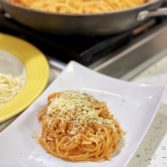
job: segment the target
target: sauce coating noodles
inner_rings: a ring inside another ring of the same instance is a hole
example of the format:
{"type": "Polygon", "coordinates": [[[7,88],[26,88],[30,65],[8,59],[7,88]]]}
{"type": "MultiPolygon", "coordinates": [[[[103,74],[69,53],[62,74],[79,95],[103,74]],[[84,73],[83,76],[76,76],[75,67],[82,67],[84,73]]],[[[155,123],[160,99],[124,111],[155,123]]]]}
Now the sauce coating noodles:
{"type": "Polygon", "coordinates": [[[93,13],[97,13],[110,12],[118,10],[122,10],[135,7],[143,4],[147,2],[147,0],[9,0],[12,2],[25,7],[33,9],[45,11],[49,12],[62,13],[67,13],[82,14],[86,13],[88,14],[93,13]]]}
{"type": "Polygon", "coordinates": [[[96,161],[104,159],[110,159],[113,154],[117,153],[120,149],[120,144],[123,139],[124,133],[122,129],[118,123],[110,113],[105,102],[99,101],[93,97],[87,94],[74,91],[65,91],[63,92],[57,92],[53,94],[48,97],[48,105],[41,111],[39,115],[39,119],[41,126],[42,131],[39,140],[40,145],[49,153],[53,155],[67,160],[76,161],[96,161]]]}

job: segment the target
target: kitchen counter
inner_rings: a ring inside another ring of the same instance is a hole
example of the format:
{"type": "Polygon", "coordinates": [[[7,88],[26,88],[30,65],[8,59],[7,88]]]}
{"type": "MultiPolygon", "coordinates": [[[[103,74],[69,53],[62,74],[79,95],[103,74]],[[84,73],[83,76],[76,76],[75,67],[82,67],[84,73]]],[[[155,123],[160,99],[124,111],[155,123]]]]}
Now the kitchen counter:
{"type": "Polygon", "coordinates": [[[159,108],[159,110],[153,122],[144,139],[138,149],[136,153],[130,161],[127,167],[167,167],[167,56],[166,56],[155,64],[151,66],[150,67],[135,78],[132,80],[135,81],[150,84],[161,84],[166,86],[166,90],[162,99],[161,104],[159,108]]]}
{"type": "MultiPolygon", "coordinates": [[[[153,122],[150,128],[141,144],[136,153],[130,161],[127,167],[167,167],[167,88],[166,91],[162,100],[158,113],[153,122]]],[[[148,68],[137,76],[136,78],[132,78],[134,82],[141,82],[153,84],[166,84],[167,87],[167,56],[148,68]]],[[[0,124],[0,131],[1,131],[11,123],[16,118],[13,118],[9,120],[2,124],[0,124]]],[[[52,71],[51,75],[51,79],[55,77],[55,75],[54,71],[52,71]]]]}

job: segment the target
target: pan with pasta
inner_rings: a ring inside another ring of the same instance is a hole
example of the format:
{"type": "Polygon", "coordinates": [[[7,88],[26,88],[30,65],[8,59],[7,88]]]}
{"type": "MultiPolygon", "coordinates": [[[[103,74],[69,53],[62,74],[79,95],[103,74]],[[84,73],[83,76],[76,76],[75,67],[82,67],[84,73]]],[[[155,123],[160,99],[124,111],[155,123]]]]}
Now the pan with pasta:
{"type": "MultiPolygon", "coordinates": [[[[35,30],[51,34],[62,35],[74,35],[95,36],[108,35],[115,34],[131,30],[137,26],[140,26],[143,22],[151,17],[155,16],[157,14],[150,14],[153,10],[157,10],[163,2],[163,0],[1,0],[0,2],[3,8],[18,22],[35,30]]],[[[162,9],[161,14],[162,14],[162,9]]]]}
{"type": "Polygon", "coordinates": [[[123,140],[124,133],[121,127],[114,117],[114,116],[109,113],[109,110],[105,102],[97,100],[92,96],[88,94],[68,90],[70,91],[57,92],[53,94],[48,97],[48,102],[47,106],[40,111],[39,119],[41,126],[41,133],[39,137],[39,143],[46,151],[54,156],[59,157],[66,160],[75,161],[96,161],[100,160],[109,159],[120,150],[121,143],[123,140]]]}
{"type": "Polygon", "coordinates": [[[142,5],[148,1],[146,0],[51,0],[27,0],[10,0],[10,2],[29,8],[37,10],[45,11],[49,12],[60,13],[65,13],[70,14],[68,13],[73,13],[77,14],[77,13],[81,14],[88,13],[86,14],[93,13],[97,13],[110,12],[120,10],[122,10],[135,7],[142,5]]]}

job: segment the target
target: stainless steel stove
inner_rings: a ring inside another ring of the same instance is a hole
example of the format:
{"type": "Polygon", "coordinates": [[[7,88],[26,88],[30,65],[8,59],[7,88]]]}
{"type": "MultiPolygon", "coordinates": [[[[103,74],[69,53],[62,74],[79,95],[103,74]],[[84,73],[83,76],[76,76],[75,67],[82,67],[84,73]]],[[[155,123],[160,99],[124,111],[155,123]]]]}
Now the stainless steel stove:
{"type": "Polygon", "coordinates": [[[141,26],[129,31],[124,33],[111,36],[99,37],[93,37],[69,36],[71,37],[56,36],[40,33],[23,26],[12,19],[8,14],[1,10],[0,13],[0,32],[11,34],[17,36],[26,40],[32,43],[42,50],[48,58],[50,65],[62,70],[67,63],[71,60],[74,60],[93,69],[94,70],[105,74],[111,76],[128,80],[133,77],[137,74],[156,61],[160,59],[165,55],[167,47],[167,19],[160,17],[162,18],[153,19],[146,22],[141,26]]]}
{"type": "Polygon", "coordinates": [[[128,80],[132,78],[146,68],[165,56],[167,56],[167,20],[163,20],[165,21],[162,23],[150,30],[146,33],[142,35],[137,39],[128,44],[127,46],[113,53],[112,57],[112,59],[110,54],[109,54],[103,58],[91,65],[90,68],[105,74],[118,78],[120,78],[128,80]]]}

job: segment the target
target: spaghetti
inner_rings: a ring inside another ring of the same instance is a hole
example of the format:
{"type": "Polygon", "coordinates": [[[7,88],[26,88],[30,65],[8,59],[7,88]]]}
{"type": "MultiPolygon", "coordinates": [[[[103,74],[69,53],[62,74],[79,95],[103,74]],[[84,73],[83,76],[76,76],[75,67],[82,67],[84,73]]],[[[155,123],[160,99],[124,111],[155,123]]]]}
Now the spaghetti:
{"type": "Polygon", "coordinates": [[[29,8],[43,11],[59,13],[65,13],[69,14],[70,13],[77,14],[81,14],[88,13],[86,14],[95,13],[111,12],[113,11],[122,10],[135,7],[143,4],[147,2],[147,0],[9,0],[12,2],[19,5],[29,8]]]}
{"type": "Polygon", "coordinates": [[[10,75],[1,74],[0,72],[0,106],[4,104],[10,100],[18,93],[21,88],[23,84],[23,81],[22,77],[19,77],[15,78],[10,75]]]}
{"type": "Polygon", "coordinates": [[[49,153],[60,158],[73,161],[96,161],[104,159],[110,159],[112,155],[116,153],[120,148],[120,143],[123,139],[124,133],[117,121],[114,119],[113,115],[110,115],[109,111],[105,103],[97,100],[93,97],[87,94],[74,91],[65,91],[63,92],[58,92],[53,94],[48,97],[48,105],[41,111],[39,115],[39,119],[41,126],[42,131],[39,138],[39,142],[42,147],[49,153]]]}

